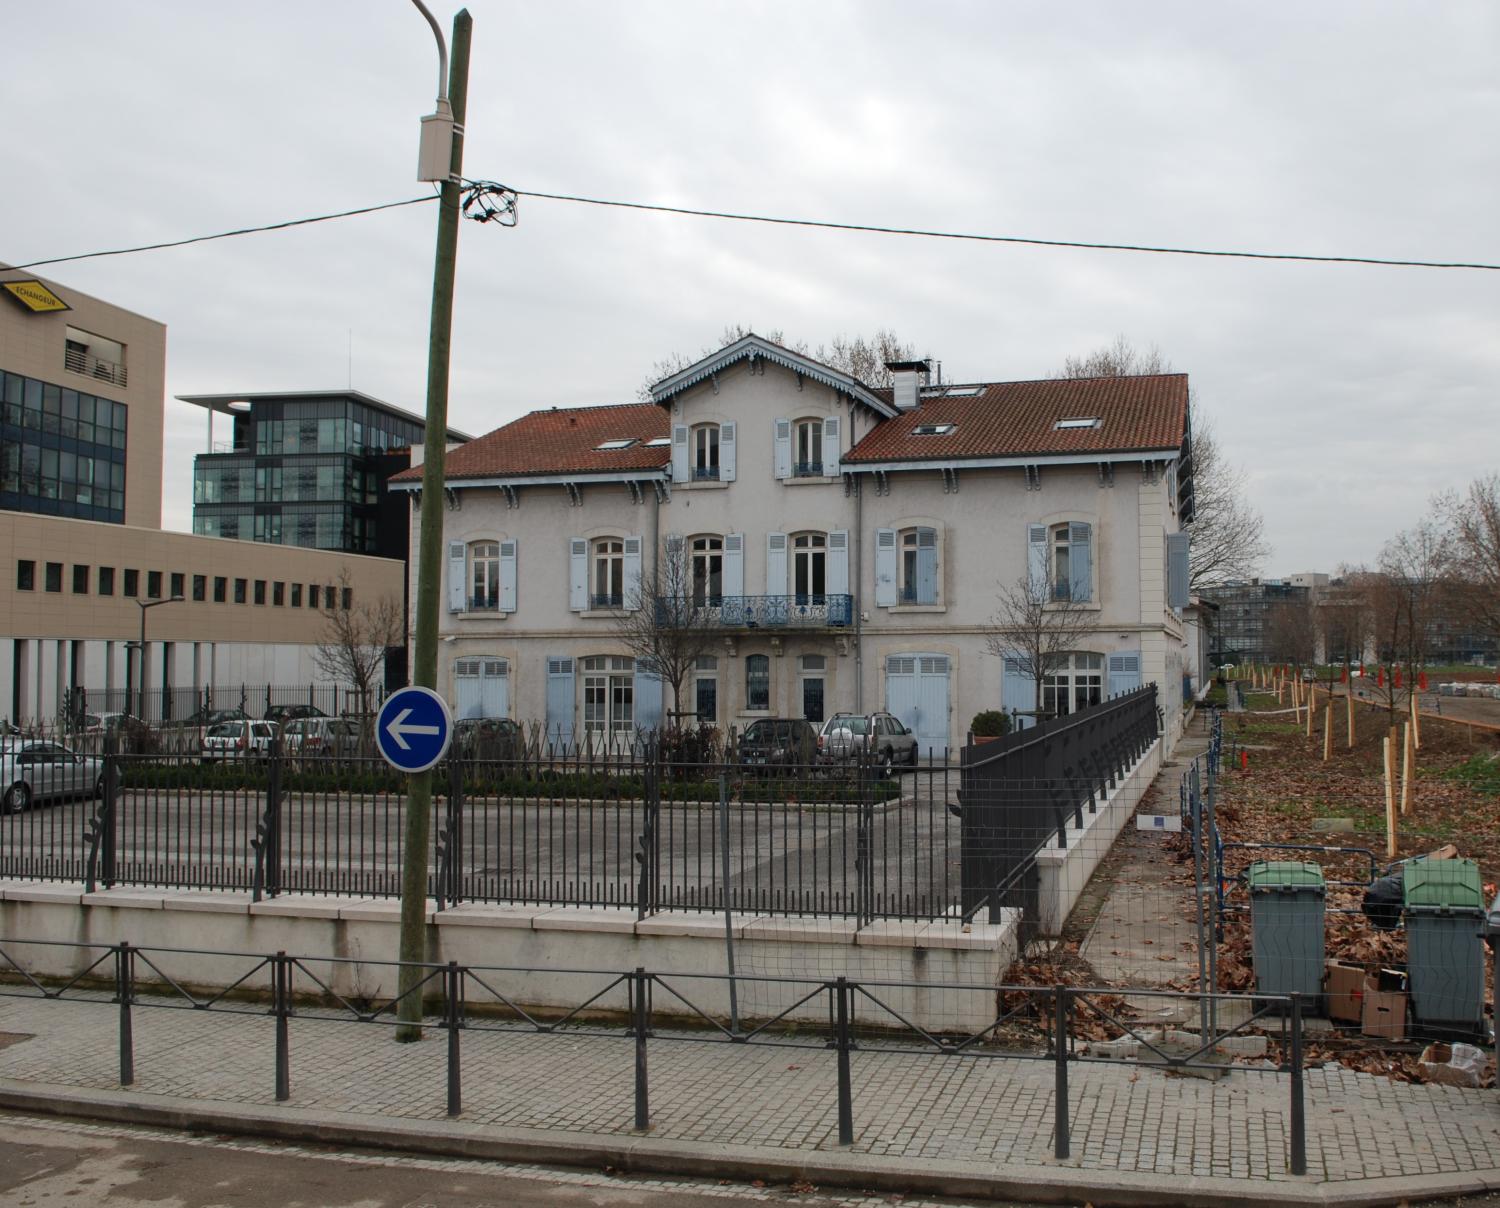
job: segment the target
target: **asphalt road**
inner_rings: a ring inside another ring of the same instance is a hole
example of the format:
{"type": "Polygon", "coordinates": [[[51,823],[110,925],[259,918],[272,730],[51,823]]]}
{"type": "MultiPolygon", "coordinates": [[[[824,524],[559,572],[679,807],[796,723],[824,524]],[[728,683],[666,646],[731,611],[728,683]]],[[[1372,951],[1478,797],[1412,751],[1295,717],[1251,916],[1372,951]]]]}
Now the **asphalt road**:
{"type": "Polygon", "coordinates": [[[41,1118],[0,1112],[0,1204],[10,1208],[44,1208],[65,1204],[79,1208],[357,1208],[769,1208],[793,1203],[804,1208],[924,1208],[969,1208],[954,1200],[925,1200],[852,1192],[821,1193],[810,1185],[761,1187],[727,1182],[626,1177],[605,1171],[561,1170],[469,1160],[450,1160],[361,1152],[41,1118]]]}

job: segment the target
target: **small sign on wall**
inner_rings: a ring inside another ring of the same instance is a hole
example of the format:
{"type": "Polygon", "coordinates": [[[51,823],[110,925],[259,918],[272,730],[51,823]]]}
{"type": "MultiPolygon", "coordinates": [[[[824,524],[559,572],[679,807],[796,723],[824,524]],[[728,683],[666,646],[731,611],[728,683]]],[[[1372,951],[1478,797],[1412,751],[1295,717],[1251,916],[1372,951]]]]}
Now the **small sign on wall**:
{"type": "Polygon", "coordinates": [[[1170,815],[1159,815],[1137,814],[1136,819],[1137,831],[1181,832],[1182,822],[1180,816],[1170,815]]]}

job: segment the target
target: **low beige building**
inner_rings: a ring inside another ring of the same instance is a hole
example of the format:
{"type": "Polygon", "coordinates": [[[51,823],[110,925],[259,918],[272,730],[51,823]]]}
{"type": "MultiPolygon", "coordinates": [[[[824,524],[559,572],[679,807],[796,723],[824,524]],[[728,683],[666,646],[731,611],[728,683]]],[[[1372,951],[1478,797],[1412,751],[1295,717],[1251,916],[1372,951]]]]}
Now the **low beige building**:
{"type": "Polygon", "coordinates": [[[321,611],[332,599],[339,606],[403,593],[404,566],[390,559],[203,537],[161,530],[165,357],[165,325],[28,273],[0,269],[0,685],[0,717],[25,723],[54,719],[71,692],[81,691],[95,709],[144,684],[149,696],[166,697],[164,690],[310,685],[329,681],[312,656],[328,625],[321,611]],[[144,676],[136,651],[145,617],[144,676]]]}

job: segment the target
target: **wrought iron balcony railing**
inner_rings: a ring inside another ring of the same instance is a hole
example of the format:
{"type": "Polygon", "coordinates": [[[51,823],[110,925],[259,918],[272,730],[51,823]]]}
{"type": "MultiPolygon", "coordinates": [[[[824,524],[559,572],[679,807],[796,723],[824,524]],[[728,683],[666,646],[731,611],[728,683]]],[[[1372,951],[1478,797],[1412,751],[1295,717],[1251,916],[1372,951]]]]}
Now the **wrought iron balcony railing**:
{"type": "Polygon", "coordinates": [[[623,595],[619,593],[592,593],[589,598],[591,610],[621,609],[623,605],[623,595]]]}
{"type": "Polygon", "coordinates": [[[716,465],[700,465],[693,468],[693,477],[695,481],[716,481],[720,479],[720,467],[716,465]]]}
{"type": "Polygon", "coordinates": [[[737,596],[708,597],[699,602],[690,598],[658,597],[656,601],[657,624],[664,626],[700,626],[725,629],[840,628],[850,626],[853,620],[853,597],[848,594],[737,596]]]}
{"type": "Polygon", "coordinates": [[[800,461],[793,464],[793,477],[817,477],[824,476],[824,465],[822,460],[816,461],[800,461]]]}

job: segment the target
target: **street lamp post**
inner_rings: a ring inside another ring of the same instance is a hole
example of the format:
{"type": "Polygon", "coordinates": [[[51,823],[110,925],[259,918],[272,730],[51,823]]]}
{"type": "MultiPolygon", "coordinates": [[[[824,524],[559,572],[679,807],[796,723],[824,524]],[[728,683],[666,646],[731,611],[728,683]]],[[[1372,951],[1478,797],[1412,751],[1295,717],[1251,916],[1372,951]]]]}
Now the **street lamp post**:
{"type": "Polygon", "coordinates": [[[166,604],[185,601],[183,596],[178,595],[167,598],[149,601],[137,598],[135,601],[140,609],[140,635],[137,645],[138,677],[139,690],[137,718],[144,722],[146,707],[145,697],[146,691],[146,614],[149,609],[166,604]]]}

